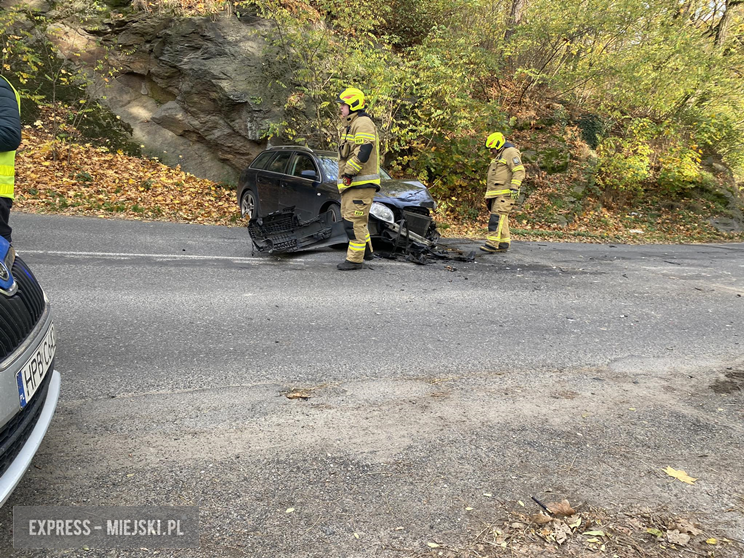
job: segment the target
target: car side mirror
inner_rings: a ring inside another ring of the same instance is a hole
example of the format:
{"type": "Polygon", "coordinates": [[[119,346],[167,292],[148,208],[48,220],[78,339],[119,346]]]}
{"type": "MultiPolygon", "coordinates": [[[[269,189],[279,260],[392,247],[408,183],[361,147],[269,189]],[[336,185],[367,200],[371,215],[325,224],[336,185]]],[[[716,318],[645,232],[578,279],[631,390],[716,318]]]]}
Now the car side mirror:
{"type": "Polygon", "coordinates": [[[304,170],[300,172],[300,177],[316,181],[318,178],[316,171],[312,170],[304,170]]]}

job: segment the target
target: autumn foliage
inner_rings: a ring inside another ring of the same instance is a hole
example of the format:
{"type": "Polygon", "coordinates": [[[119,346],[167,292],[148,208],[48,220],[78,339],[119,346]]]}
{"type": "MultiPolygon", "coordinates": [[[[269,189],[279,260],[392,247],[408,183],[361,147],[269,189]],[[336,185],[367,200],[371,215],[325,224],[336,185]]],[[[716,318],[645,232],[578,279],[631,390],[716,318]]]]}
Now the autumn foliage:
{"type": "Polygon", "coordinates": [[[66,143],[61,146],[46,130],[41,120],[37,127],[26,126],[23,132],[23,143],[17,154],[17,168],[15,210],[43,213],[56,213],[145,220],[162,220],[206,224],[229,225],[237,222],[239,214],[234,191],[222,187],[211,181],[198,178],[177,168],[172,168],[162,164],[156,160],[130,156],[87,144],[66,143]]]}

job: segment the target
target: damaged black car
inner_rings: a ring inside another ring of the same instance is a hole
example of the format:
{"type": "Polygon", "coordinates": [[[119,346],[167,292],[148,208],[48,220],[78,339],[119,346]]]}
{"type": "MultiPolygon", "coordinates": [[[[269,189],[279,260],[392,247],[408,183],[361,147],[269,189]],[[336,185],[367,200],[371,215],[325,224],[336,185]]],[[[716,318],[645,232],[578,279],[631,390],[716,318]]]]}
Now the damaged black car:
{"type": "MultiPolygon", "coordinates": [[[[237,193],[237,198],[243,217],[249,220],[249,229],[255,245],[260,251],[291,251],[281,247],[276,232],[292,229],[296,249],[322,243],[331,244],[335,241],[341,241],[342,227],[332,225],[341,221],[340,196],[337,186],[338,166],[336,152],[315,150],[302,146],[278,146],[262,151],[240,176],[237,193]]],[[[394,179],[381,169],[381,189],[376,195],[370,211],[369,228],[373,243],[391,246],[414,242],[433,248],[440,235],[430,214],[437,205],[425,185],[418,181],[394,179]]]]}

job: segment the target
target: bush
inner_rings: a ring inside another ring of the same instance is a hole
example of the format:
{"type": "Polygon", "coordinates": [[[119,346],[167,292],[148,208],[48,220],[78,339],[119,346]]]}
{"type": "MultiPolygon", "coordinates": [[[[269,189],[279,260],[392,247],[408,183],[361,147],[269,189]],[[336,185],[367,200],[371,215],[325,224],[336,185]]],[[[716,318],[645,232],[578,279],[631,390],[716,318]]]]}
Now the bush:
{"type": "Polygon", "coordinates": [[[598,148],[597,184],[605,189],[635,194],[640,194],[643,189],[643,185],[651,176],[651,161],[650,157],[653,151],[646,142],[633,138],[627,139],[612,137],[603,141],[598,148]]]}

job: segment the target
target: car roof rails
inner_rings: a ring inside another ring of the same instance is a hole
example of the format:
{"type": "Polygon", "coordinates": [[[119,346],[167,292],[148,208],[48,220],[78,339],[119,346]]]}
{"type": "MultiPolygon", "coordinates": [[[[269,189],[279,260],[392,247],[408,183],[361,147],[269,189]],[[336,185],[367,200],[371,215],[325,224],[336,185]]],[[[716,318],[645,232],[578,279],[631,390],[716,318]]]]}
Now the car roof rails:
{"type": "Polygon", "coordinates": [[[274,146],[267,148],[270,150],[282,150],[289,149],[309,152],[310,153],[315,153],[312,149],[306,146],[292,145],[282,145],[278,146],[274,146]]]}

